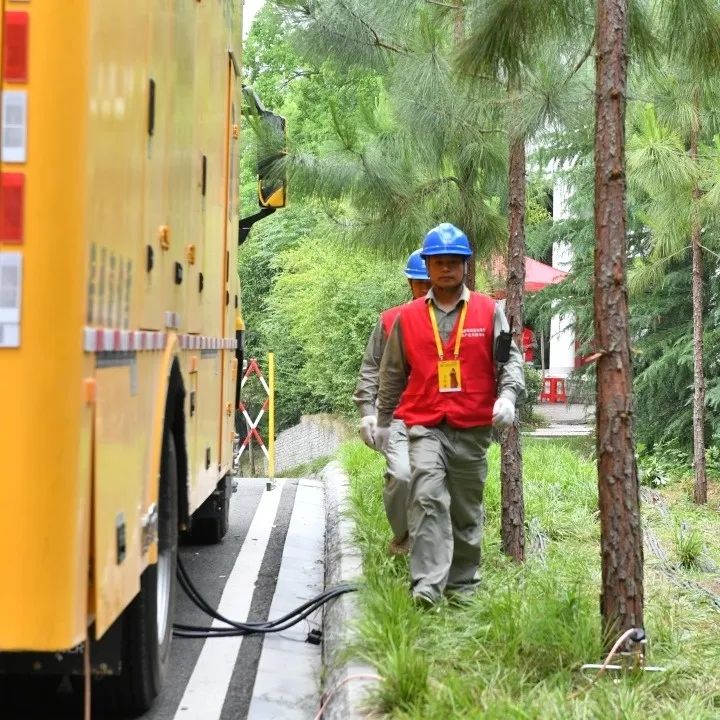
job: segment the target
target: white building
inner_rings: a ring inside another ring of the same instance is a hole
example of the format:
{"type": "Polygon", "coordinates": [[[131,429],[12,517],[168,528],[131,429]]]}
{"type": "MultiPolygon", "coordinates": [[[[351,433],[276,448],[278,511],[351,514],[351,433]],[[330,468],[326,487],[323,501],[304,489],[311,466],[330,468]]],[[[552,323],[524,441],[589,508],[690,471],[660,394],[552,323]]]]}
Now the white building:
{"type": "MultiPolygon", "coordinates": [[[[575,367],[576,349],[574,325],[575,317],[571,314],[554,316],[551,322],[549,367],[546,375],[562,377],[567,377],[575,367]]],[[[568,203],[571,195],[570,187],[564,179],[555,177],[554,181],[553,196],[553,221],[568,219],[570,215],[568,203]]],[[[553,244],[552,261],[552,267],[568,272],[571,268],[573,259],[572,249],[569,243],[557,242],[553,244]]]]}

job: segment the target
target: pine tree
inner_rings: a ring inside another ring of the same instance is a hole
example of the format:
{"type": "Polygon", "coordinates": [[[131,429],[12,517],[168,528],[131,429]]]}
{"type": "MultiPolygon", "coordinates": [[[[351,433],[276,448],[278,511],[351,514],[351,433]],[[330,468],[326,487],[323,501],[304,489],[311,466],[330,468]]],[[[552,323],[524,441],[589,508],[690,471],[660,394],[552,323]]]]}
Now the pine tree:
{"type": "MultiPolygon", "coordinates": [[[[572,35],[573,11],[585,11],[583,4],[552,0],[542,5],[514,0],[476,0],[472,7],[475,15],[471,35],[460,58],[461,66],[470,73],[478,75],[489,74],[504,86],[506,97],[506,132],[508,151],[508,206],[507,293],[506,312],[518,347],[522,347],[525,270],[525,226],[526,144],[557,120],[558,110],[573,89],[572,78],[588,57],[587,51],[576,61],[574,70],[567,72],[568,56],[559,65],[552,57],[563,57],[556,46],[548,51],[560,30],[566,39],[572,35]]],[[[501,530],[503,551],[518,561],[524,560],[524,514],[522,472],[522,451],[517,417],[515,422],[503,435],[501,447],[502,526],[501,530]]]]}
{"type": "MultiPolygon", "coordinates": [[[[504,247],[504,220],[500,203],[507,160],[503,152],[503,117],[497,81],[471,82],[452,63],[461,18],[443,5],[416,0],[399,0],[390,4],[379,0],[329,0],[323,3],[282,0],[287,20],[297,28],[298,49],[317,62],[329,62],[342,71],[364,72],[376,78],[379,88],[372,106],[366,105],[360,123],[348,123],[342,115],[332,114],[338,142],[321,153],[305,153],[300,147],[292,150],[285,160],[295,191],[323,197],[329,212],[336,216],[338,228],[350,241],[397,255],[417,248],[428,230],[440,222],[449,221],[466,231],[478,260],[504,247]]],[[[470,264],[467,283],[474,287],[476,265],[470,264]]]]}
{"type": "MultiPolygon", "coordinates": [[[[712,81],[720,68],[720,8],[715,0],[659,0],[660,38],[671,62],[676,64],[676,72],[687,84],[684,89],[690,101],[683,135],[687,138],[689,158],[696,166],[699,161],[699,147],[704,120],[708,115],[708,108],[714,109],[718,100],[717,83],[712,81]]],[[[704,364],[703,329],[703,249],[701,241],[702,223],[700,204],[703,192],[697,179],[691,189],[692,201],[690,231],[690,244],[692,259],[693,334],[694,366],[693,429],[694,501],[699,504],[707,503],[707,477],[705,453],[705,402],[706,386],[704,364]]],[[[669,116],[677,121],[677,109],[670,109],[669,116]]]]}
{"type": "Polygon", "coordinates": [[[627,88],[628,0],[597,0],[595,167],[595,338],[599,355],[597,366],[597,450],[602,570],[601,614],[606,637],[633,628],[643,628],[643,552],[638,479],[633,435],[632,378],[630,349],[628,299],[626,286],[625,119],[627,88]]]}

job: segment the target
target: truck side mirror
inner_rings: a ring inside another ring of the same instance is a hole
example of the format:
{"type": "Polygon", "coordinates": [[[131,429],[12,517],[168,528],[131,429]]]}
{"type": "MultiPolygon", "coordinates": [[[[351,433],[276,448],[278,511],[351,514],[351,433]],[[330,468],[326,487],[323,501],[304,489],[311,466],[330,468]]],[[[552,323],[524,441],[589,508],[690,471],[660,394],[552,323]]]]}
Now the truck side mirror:
{"type": "Polygon", "coordinates": [[[276,209],[285,207],[287,195],[287,178],[282,159],[286,156],[286,118],[268,111],[264,110],[259,113],[260,127],[260,139],[257,162],[257,178],[258,200],[260,208],[269,208],[276,209]]]}

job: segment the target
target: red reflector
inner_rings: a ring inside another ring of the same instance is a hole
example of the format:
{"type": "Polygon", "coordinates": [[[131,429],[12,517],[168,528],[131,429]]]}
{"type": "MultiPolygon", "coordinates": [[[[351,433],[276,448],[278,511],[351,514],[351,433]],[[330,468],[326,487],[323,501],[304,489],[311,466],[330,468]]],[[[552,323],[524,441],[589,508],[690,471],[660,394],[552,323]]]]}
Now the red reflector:
{"type": "Polygon", "coordinates": [[[3,64],[4,81],[23,83],[28,82],[28,51],[29,17],[27,12],[5,12],[5,21],[3,64]]]}
{"type": "Polygon", "coordinates": [[[0,177],[0,242],[19,244],[23,243],[24,209],[24,197],[25,175],[17,173],[3,173],[0,177]]]}

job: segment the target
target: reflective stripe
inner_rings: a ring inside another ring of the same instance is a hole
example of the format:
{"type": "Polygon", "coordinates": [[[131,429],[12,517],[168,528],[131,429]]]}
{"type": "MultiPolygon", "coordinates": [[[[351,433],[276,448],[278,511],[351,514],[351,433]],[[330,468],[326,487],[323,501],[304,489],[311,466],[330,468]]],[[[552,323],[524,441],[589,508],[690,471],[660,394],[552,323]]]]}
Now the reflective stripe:
{"type": "MultiPolygon", "coordinates": [[[[168,334],[164,332],[152,331],[132,331],[114,328],[104,328],[84,327],[83,332],[83,351],[88,352],[160,351],[166,348],[168,334]]],[[[181,350],[233,350],[237,348],[237,340],[232,338],[217,338],[187,334],[182,334],[177,336],[181,350]]]]}

